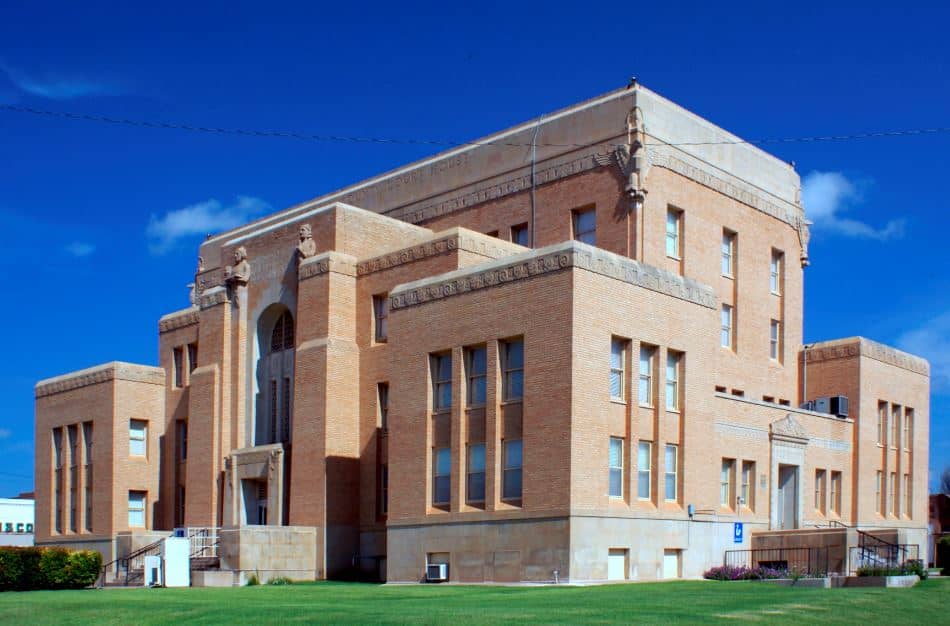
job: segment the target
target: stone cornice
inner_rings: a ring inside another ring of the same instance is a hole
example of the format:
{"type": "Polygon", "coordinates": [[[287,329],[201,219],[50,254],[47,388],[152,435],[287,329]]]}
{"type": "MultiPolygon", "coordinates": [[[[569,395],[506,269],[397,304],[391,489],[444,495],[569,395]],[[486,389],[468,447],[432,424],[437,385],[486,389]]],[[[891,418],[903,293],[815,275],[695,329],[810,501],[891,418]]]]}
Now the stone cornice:
{"type": "Polygon", "coordinates": [[[320,275],[332,272],[343,274],[349,276],[356,276],[357,271],[355,259],[352,256],[337,252],[330,251],[309,258],[303,261],[298,268],[298,280],[300,281],[320,275]]]}
{"type": "Polygon", "coordinates": [[[924,359],[874,341],[861,337],[855,337],[846,339],[829,341],[815,344],[805,349],[807,363],[813,363],[862,356],[924,376],[929,376],[930,372],[929,363],[924,359]]]}
{"type": "Polygon", "coordinates": [[[390,309],[395,310],[472,291],[493,287],[571,268],[582,269],[708,308],[716,308],[717,300],[711,288],[695,281],[576,241],[569,241],[484,264],[397,286],[391,294],[390,309]]]}
{"type": "Polygon", "coordinates": [[[35,397],[40,398],[91,385],[117,380],[121,380],[158,385],[165,385],[165,372],[162,368],[122,362],[111,362],[102,365],[39,381],[35,386],[35,397]]]}
{"type": "Polygon", "coordinates": [[[181,328],[197,324],[199,321],[199,309],[195,306],[190,308],[171,313],[164,316],[159,320],[159,333],[169,332],[181,328]]]}
{"type": "Polygon", "coordinates": [[[527,249],[522,246],[463,229],[452,229],[444,237],[440,232],[434,239],[413,246],[361,261],[357,263],[357,272],[360,276],[389,269],[400,265],[451,252],[457,250],[462,250],[478,254],[490,258],[498,258],[512,255],[527,249]]]}
{"type": "Polygon", "coordinates": [[[201,311],[221,304],[227,303],[229,300],[227,289],[222,286],[215,286],[204,291],[199,297],[199,304],[201,311]]]}

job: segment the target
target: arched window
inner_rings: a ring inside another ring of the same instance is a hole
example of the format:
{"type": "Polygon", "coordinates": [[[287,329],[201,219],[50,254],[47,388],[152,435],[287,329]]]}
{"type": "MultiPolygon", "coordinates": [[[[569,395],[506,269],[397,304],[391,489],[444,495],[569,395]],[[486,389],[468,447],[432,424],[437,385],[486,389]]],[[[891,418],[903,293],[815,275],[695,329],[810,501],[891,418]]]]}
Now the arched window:
{"type": "Polygon", "coordinates": [[[295,348],[294,327],[294,321],[290,312],[285,310],[275,324],[272,331],[270,349],[271,353],[295,348]]]}

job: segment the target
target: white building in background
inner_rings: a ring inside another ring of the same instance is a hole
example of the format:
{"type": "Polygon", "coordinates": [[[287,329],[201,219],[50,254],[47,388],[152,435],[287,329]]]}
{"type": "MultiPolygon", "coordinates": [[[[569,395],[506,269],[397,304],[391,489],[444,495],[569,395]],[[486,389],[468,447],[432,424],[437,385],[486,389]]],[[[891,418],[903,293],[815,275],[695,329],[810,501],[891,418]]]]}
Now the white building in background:
{"type": "Polygon", "coordinates": [[[34,546],[34,522],[35,516],[33,499],[15,498],[0,498],[0,546],[34,546]]]}

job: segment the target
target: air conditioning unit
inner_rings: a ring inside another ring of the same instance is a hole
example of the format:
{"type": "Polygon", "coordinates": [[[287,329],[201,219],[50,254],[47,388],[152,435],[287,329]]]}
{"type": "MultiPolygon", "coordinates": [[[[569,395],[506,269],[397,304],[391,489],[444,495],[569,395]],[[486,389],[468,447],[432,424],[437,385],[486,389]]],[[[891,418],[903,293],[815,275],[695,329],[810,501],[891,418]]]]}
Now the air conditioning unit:
{"type": "Polygon", "coordinates": [[[448,579],[448,564],[427,564],[426,579],[429,582],[442,582],[448,579]]]}
{"type": "Polygon", "coordinates": [[[811,411],[815,411],[815,401],[809,400],[810,401],[803,402],[800,406],[799,408],[802,409],[811,411]]]}
{"type": "Polygon", "coordinates": [[[848,396],[831,396],[829,399],[829,413],[841,418],[847,418],[849,414],[849,405],[848,396]]]}
{"type": "Polygon", "coordinates": [[[822,413],[830,413],[830,397],[818,397],[814,402],[815,406],[814,411],[822,413]]]}

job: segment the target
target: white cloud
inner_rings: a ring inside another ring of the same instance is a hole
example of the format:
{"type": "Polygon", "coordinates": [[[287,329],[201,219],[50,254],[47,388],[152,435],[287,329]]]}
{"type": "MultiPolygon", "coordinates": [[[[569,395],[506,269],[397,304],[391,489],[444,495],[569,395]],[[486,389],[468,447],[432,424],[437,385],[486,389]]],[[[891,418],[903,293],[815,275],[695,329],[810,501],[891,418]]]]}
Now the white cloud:
{"type": "Polygon", "coordinates": [[[64,248],[66,252],[76,257],[85,257],[91,255],[96,249],[95,245],[83,242],[76,241],[69,244],[64,248]]]}
{"type": "Polygon", "coordinates": [[[931,370],[931,384],[934,390],[950,392],[950,310],[929,320],[919,327],[908,331],[898,338],[897,344],[901,349],[924,357],[930,362],[931,370]]]}
{"type": "Polygon", "coordinates": [[[205,235],[234,228],[263,213],[270,208],[269,204],[258,198],[239,195],[230,205],[226,206],[216,199],[211,199],[169,212],[160,218],[153,214],[146,229],[146,235],[149,240],[149,247],[153,254],[163,254],[183,238],[196,235],[205,235]]]}
{"type": "Polygon", "coordinates": [[[882,240],[901,237],[904,231],[905,220],[901,219],[890,220],[883,228],[876,228],[862,221],[838,216],[854,204],[858,204],[864,199],[860,186],[839,172],[828,172],[812,171],[804,177],[802,184],[802,201],[807,217],[813,221],[816,229],[824,229],[846,236],[882,240]]]}
{"type": "Polygon", "coordinates": [[[67,75],[50,72],[39,74],[30,74],[5,62],[0,61],[0,69],[9,79],[17,89],[28,94],[54,100],[68,100],[87,96],[106,95],[117,95],[124,91],[116,85],[100,80],[78,75],[67,75]]]}

